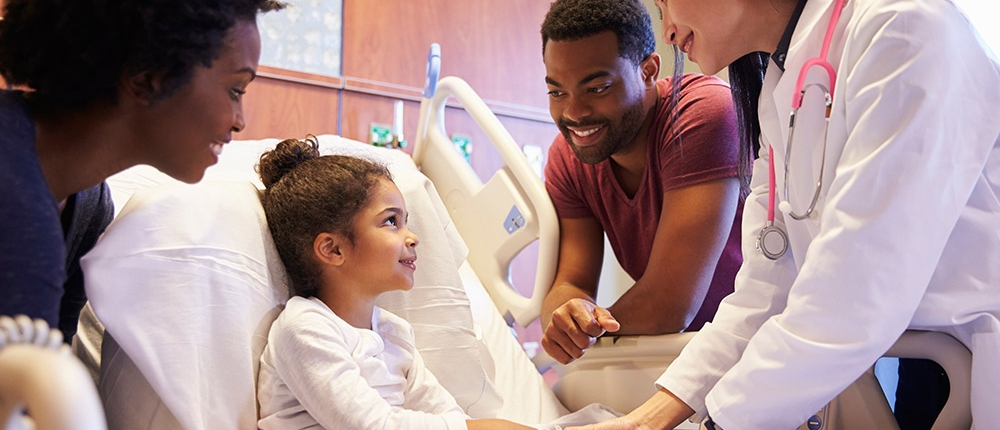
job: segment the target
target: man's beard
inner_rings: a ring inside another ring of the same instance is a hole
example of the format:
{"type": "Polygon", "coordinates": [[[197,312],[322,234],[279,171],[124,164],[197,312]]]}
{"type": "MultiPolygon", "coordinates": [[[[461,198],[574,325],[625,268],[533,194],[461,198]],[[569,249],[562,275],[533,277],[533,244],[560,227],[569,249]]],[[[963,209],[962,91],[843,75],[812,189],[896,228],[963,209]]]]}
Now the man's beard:
{"type": "Polygon", "coordinates": [[[612,155],[628,150],[636,144],[635,139],[639,132],[644,120],[644,111],[641,101],[627,109],[617,124],[605,119],[592,119],[585,122],[577,123],[562,119],[558,123],[559,128],[564,137],[579,160],[586,164],[596,164],[607,159],[612,155]],[[576,145],[573,140],[575,134],[567,127],[603,126],[607,127],[601,142],[594,145],[583,147],[576,145]]]}

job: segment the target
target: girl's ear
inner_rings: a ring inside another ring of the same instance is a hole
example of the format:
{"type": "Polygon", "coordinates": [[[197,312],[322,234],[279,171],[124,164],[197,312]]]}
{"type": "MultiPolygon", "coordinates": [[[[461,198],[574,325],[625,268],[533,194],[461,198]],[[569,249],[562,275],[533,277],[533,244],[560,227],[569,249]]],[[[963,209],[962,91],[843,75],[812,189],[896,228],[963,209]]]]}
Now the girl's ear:
{"type": "Polygon", "coordinates": [[[319,261],[324,265],[340,266],[344,263],[346,247],[348,244],[347,238],[340,234],[323,232],[316,236],[313,246],[314,254],[319,261]]]}

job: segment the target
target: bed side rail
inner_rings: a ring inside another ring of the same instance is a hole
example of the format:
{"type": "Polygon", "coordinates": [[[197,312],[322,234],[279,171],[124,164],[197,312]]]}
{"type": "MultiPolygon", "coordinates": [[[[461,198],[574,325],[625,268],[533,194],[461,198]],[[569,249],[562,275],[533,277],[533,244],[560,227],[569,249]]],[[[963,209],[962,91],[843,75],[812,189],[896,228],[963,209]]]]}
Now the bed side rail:
{"type": "MultiPolygon", "coordinates": [[[[657,391],[653,383],[679,354],[696,333],[688,332],[679,334],[603,337],[582,357],[566,365],[548,361],[560,377],[553,388],[558,397],[571,411],[596,401],[621,411],[632,411],[657,391]]],[[[929,359],[941,365],[949,379],[950,391],[946,402],[931,430],[969,429],[972,425],[971,402],[971,377],[972,355],[968,348],[947,333],[938,332],[907,330],[883,356],[888,357],[929,359]]],[[[898,429],[898,426],[874,373],[869,370],[817,413],[812,424],[803,424],[798,430],[817,429],[821,430],[898,429]]]]}
{"type": "Polygon", "coordinates": [[[514,140],[485,103],[465,81],[456,77],[446,77],[436,82],[439,53],[433,46],[428,59],[428,80],[421,106],[413,158],[422,171],[434,184],[459,232],[470,248],[468,260],[508,324],[516,322],[524,327],[540,315],[542,301],[554,278],[558,247],[558,223],[554,209],[543,184],[514,140]],[[504,165],[484,184],[453,146],[445,127],[445,111],[447,100],[455,98],[484,132],[501,156],[504,165]],[[515,290],[510,280],[510,264],[514,257],[535,240],[539,242],[539,259],[532,295],[526,298],[515,290]]]}

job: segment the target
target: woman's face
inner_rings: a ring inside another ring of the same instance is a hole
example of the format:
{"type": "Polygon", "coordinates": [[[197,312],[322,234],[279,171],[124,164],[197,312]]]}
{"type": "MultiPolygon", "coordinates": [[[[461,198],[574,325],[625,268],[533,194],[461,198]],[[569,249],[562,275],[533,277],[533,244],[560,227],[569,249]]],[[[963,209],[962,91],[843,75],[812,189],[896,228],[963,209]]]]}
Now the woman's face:
{"type": "Polygon", "coordinates": [[[741,18],[745,12],[742,1],[724,0],[653,0],[659,10],[662,23],[664,41],[676,45],[687,54],[690,60],[698,64],[704,74],[715,74],[749,52],[746,34],[741,28],[743,24],[741,18]]]}
{"type": "Polygon", "coordinates": [[[232,139],[232,133],[243,129],[245,125],[243,110],[243,95],[248,85],[256,75],[261,50],[260,37],[254,20],[239,20],[229,32],[217,59],[208,67],[195,66],[191,80],[167,98],[154,102],[144,115],[142,135],[150,137],[144,141],[137,143],[142,154],[140,162],[151,165],[179,180],[191,183],[199,181],[203,176],[206,168],[216,163],[224,145],[232,139]]]}

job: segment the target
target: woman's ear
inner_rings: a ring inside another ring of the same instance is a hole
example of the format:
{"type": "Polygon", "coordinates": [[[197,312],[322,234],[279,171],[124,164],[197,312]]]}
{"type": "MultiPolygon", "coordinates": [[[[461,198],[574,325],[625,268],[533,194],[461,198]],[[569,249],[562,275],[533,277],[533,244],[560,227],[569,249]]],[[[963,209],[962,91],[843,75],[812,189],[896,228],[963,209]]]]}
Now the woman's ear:
{"type": "Polygon", "coordinates": [[[162,74],[155,74],[149,71],[145,71],[132,75],[122,77],[123,91],[128,95],[139,101],[143,105],[152,105],[158,94],[160,94],[163,88],[163,78],[162,74]]]}
{"type": "Polygon", "coordinates": [[[661,63],[661,58],[658,53],[653,52],[640,63],[640,68],[644,84],[655,88],[656,83],[660,69],[661,63]]]}
{"type": "Polygon", "coordinates": [[[345,262],[345,252],[349,242],[345,236],[338,234],[324,232],[316,236],[313,245],[314,254],[321,264],[325,265],[340,266],[345,262]]]}

